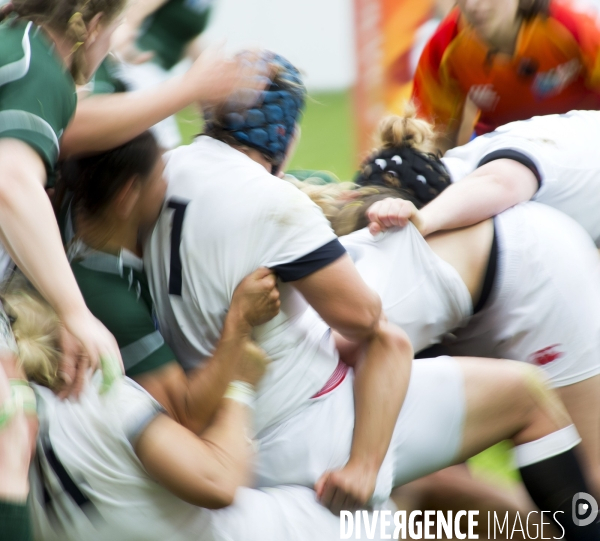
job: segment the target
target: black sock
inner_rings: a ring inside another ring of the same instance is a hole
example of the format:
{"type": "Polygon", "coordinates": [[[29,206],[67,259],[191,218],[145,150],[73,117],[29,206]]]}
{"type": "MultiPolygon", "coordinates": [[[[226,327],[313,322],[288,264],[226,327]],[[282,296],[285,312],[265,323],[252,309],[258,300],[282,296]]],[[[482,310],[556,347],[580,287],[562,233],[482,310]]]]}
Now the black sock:
{"type": "Polygon", "coordinates": [[[588,504],[588,509],[594,510],[591,503],[583,499],[576,501],[574,508],[573,499],[577,493],[586,493],[594,502],[574,448],[560,454],[533,464],[520,468],[521,476],[526,487],[533,500],[541,511],[551,511],[554,518],[561,525],[565,532],[564,538],[569,541],[600,541],[600,522],[597,515],[591,524],[583,526],[577,525],[574,521],[580,519],[585,520],[590,514],[589,512],[581,517],[579,515],[573,516],[573,512],[579,503],[588,504]]]}

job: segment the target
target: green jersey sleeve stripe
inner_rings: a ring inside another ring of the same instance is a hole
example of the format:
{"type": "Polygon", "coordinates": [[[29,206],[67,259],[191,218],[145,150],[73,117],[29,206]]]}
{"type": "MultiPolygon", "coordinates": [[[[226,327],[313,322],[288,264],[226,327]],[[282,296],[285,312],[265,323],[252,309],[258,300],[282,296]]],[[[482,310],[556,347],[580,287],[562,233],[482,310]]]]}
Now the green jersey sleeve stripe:
{"type": "MultiPolygon", "coordinates": [[[[123,265],[120,257],[104,253],[100,253],[96,254],[88,255],[78,263],[83,267],[91,270],[122,276],[123,274],[123,265]]],[[[69,256],[74,259],[77,254],[73,253],[69,256]]]]}
{"type": "Polygon", "coordinates": [[[120,349],[125,369],[128,370],[141,362],[164,345],[164,340],[159,331],[155,331],[120,349]]]}
{"type": "Polygon", "coordinates": [[[29,22],[26,27],[22,41],[22,46],[24,55],[22,59],[10,63],[0,67],[0,86],[4,85],[24,77],[27,73],[29,69],[31,57],[31,46],[29,38],[29,32],[33,22],[29,22]]]}
{"type": "Polygon", "coordinates": [[[45,137],[51,141],[53,145],[55,154],[55,158],[58,158],[59,148],[59,144],[57,136],[49,123],[40,117],[32,113],[22,110],[11,109],[0,111],[0,137],[3,132],[18,130],[23,130],[37,133],[45,137]]]}

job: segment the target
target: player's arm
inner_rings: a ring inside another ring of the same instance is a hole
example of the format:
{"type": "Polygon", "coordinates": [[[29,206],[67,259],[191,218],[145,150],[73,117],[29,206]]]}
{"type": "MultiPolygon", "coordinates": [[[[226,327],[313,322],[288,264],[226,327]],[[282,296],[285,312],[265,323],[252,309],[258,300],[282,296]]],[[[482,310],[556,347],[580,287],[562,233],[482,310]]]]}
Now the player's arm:
{"type": "Polygon", "coordinates": [[[161,415],[152,422],[141,435],[135,447],[136,453],[145,468],[153,478],[178,497],[194,505],[211,509],[218,509],[232,504],[236,489],[247,481],[252,448],[247,438],[250,428],[250,414],[247,407],[232,400],[223,400],[223,405],[219,410],[213,424],[199,437],[165,415],[161,415]]]}
{"type": "Polygon", "coordinates": [[[164,407],[175,420],[198,435],[206,428],[216,412],[229,383],[235,379],[241,365],[242,370],[263,353],[250,342],[250,334],[253,327],[269,321],[278,313],[280,304],[276,281],[272,271],[262,268],[251,274],[242,281],[234,293],[231,305],[224,323],[222,334],[213,355],[200,367],[186,375],[178,362],[171,362],[158,369],[132,377],[142,386],[164,407]]]}
{"type": "Polygon", "coordinates": [[[404,227],[408,220],[412,221],[422,234],[426,236],[440,230],[450,230],[475,224],[492,217],[521,202],[530,200],[539,188],[538,178],[530,168],[512,159],[499,159],[485,164],[466,177],[450,186],[419,211],[410,202],[399,199],[388,199],[380,201],[371,206],[367,213],[370,222],[369,229],[374,234],[392,227],[404,227]]]}
{"type": "Polygon", "coordinates": [[[162,120],[174,114],[190,104],[198,102],[203,105],[222,101],[241,88],[262,89],[265,83],[257,63],[243,62],[241,58],[226,59],[222,52],[207,49],[194,63],[188,72],[149,89],[113,94],[93,95],[79,100],[74,118],[63,134],[61,146],[61,157],[66,158],[86,153],[105,151],[125,143],[162,120]]]}
{"type": "Polygon", "coordinates": [[[265,360],[255,358],[240,370],[239,380],[247,385],[238,385],[228,391],[227,397],[220,401],[220,406],[212,423],[201,435],[197,436],[165,415],[159,415],[145,429],[135,443],[136,454],[150,475],[178,497],[197,506],[215,509],[233,504],[236,489],[248,482],[253,451],[248,435],[251,429],[251,411],[254,395],[253,388],[265,372],[265,360]]]}
{"type": "Polygon", "coordinates": [[[355,372],[355,406],[356,418],[350,459],[342,470],[326,473],[315,486],[322,502],[335,512],[344,506],[360,507],[366,503],[373,493],[376,477],[391,440],[393,430],[407,391],[413,354],[411,345],[406,335],[402,330],[387,322],[382,316],[380,298],[362,280],[348,255],[344,255],[327,266],[293,283],[322,318],[345,339],[342,355],[351,357],[355,372]]]}
{"type": "MultiPolygon", "coordinates": [[[[571,3],[565,4],[553,1],[550,5],[550,16],[563,25],[563,27],[577,44],[579,48],[579,60],[583,66],[583,76],[587,87],[597,93],[600,92],[600,21],[594,8],[586,9],[571,3]]],[[[578,63],[576,69],[580,69],[578,63]]]]}
{"type": "MultiPolygon", "coordinates": [[[[54,309],[68,331],[80,341],[94,366],[103,354],[120,360],[118,347],[113,337],[92,315],[87,308],[67,260],[52,207],[44,188],[46,181],[46,170],[40,155],[24,141],[8,138],[0,141],[0,239],[16,264],[54,309]]],[[[81,388],[84,374],[88,364],[81,363],[77,366],[66,367],[76,392],[81,388]]]]}

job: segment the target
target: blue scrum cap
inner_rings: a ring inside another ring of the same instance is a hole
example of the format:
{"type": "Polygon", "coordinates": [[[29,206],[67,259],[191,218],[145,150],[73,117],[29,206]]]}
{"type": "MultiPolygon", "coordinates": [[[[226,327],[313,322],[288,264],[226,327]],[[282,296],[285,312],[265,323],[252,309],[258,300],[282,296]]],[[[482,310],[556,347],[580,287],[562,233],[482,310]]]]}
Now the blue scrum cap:
{"type": "MultiPolygon", "coordinates": [[[[306,91],[299,72],[289,61],[279,55],[269,52],[263,52],[261,60],[270,67],[271,79],[265,90],[257,93],[257,98],[251,108],[241,109],[235,98],[220,113],[220,127],[228,130],[233,137],[242,144],[258,150],[270,158],[274,165],[279,165],[283,160],[294,134],[296,124],[305,105],[306,91]]],[[[211,110],[205,112],[205,121],[208,131],[216,123],[211,110]]]]}

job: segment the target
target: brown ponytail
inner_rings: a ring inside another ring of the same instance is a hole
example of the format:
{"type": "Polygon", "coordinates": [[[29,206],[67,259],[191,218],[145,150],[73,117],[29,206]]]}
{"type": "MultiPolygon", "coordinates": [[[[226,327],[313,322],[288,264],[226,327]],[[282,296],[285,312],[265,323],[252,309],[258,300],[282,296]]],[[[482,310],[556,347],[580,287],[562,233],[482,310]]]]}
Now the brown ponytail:
{"type": "Polygon", "coordinates": [[[105,21],[109,21],[118,15],[125,5],[126,0],[12,0],[12,2],[0,9],[0,21],[12,13],[20,18],[32,21],[39,26],[45,26],[63,35],[73,43],[71,72],[77,84],[82,84],[85,71],[85,51],[82,46],[88,36],[87,25],[97,14],[102,13],[105,21]]]}
{"type": "Polygon", "coordinates": [[[436,153],[436,148],[435,144],[436,134],[433,125],[423,119],[417,118],[416,109],[413,104],[407,104],[405,108],[405,112],[403,116],[393,115],[387,116],[380,122],[378,130],[378,137],[383,148],[391,148],[401,146],[408,146],[423,153],[436,153]]]}

